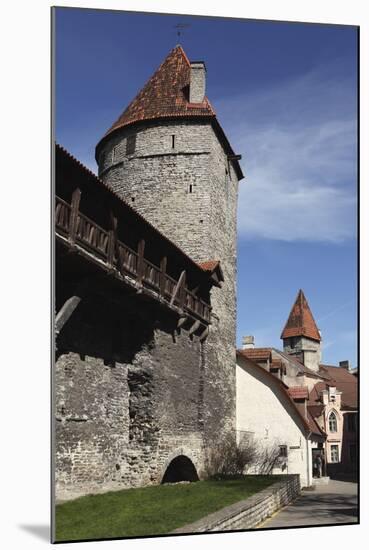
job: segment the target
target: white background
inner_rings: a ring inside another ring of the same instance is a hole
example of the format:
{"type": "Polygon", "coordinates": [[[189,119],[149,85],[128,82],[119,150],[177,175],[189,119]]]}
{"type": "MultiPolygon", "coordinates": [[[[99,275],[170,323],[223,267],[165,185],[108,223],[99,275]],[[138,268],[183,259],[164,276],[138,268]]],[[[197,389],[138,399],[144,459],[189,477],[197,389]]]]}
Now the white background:
{"type": "MultiPolygon", "coordinates": [[[[1,523],[0,542],[4,548],[38,548],[48,545],[50,456],[49,420],[50,392],[50,136],[50,1],[18,1],[2,3],[0,36],[2,65],[0,91],[2,151],[1,174],[1,337],[1,478],[0,485],[1,523]]],[[[228,545],[238,548],[254,545],[258,547],[310,548],[319,545],[361,548],[368,532],[369,515],[368,504],[368,412],[369,365],[366,341],[368,337],[368,242],[367,238],[368,184],[368,85],[369,17],[365,14],[365,1],[318,0],[303,1],[289,0],[246,2],[242,3],[232,0],[216,4],[208,0],[200,2],[193,0],[134,0],[94,0],[69,2],[60,0],[58,6],[98,7],[143,11],[228,16],[262,19],[291,20],[361,25],[361,339],[361,425],[362,429],[361,446],[361,526],[352,526],[276,531],[86,543],[82,547],[142,549],[177,548],[222,548],[228,545]]]]}

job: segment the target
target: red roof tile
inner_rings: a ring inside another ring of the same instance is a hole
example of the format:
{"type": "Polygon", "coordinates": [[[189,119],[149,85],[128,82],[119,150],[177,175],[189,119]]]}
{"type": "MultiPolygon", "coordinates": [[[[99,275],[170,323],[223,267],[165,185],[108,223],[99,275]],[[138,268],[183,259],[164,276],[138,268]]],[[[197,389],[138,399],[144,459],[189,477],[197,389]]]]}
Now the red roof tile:
{"type": "Polygon", "coordinates": [[[306,386],[296,386],[294,387],[290,387],[288,390],[289,395],[294,399],[308,399],[309,394],[308,389],[306,386]]]}
{"type": "Polygon", "coordinates": [[[281,335],[281,339],[297,336],[304,336],[319,341],[321,340],[319,332],[306,299],[302,290],[300,289],[295,302],[291,310],[289,317],[281,335]]]}
{"type": "Polygon", "coordinates": [[[105,135],[109,134],[118,128],[140,121],[168,117],[186,116],[215,117],[215,112],[207,98],[200,104],[189,104],[189,89],[191,65],[182,47],[177,45],[169,54],[157,70],[105,135]]]}
{"type": "Polygon", "coordinates": [[[311,411],[309,407],[307,409],[307,419],[309,426],[311,430],[314,434],[326,436],[326,433],[321,429],[311,411]]]}
{"type": "Polygon", "coordinates": [[[271,348],[247,348],[249,349],[244,349],[238,350],[238,353],[244,356],[249,359],[256,361],[266,361],[271,358],[271,354],[272,350],[271,348]]]}
{"type": "Polygon", "coordinates": [[[321,416],[322,412],[323,412],[325,407],[321,404],[322,405],[308,405],[308,410],[311,415],[313,418],[317,418],[321,416]]]}
{"type": "Polygon", "coordinates": [[[206,95],[202,103],[196,104],[189,102],[189,91],[191,68],[191,64],[181,46],[177,45],[169,54],[157,70],[106,133],[97,145],[95,155],[97,161],[100,149],[106,137],[118,130],[129,125],[143,121],[156,120],[166,118],[207,118],[211,120],[212,125],[234,166],[239,180],[243,179],[244,175],[238,161],[241,157],[235,154],[227,138],[216,117],[216,114],[206,95]]]}
{"type": "Polygon", "coordinates": [[[342,392],[341,399],[341,409],[357,409],[358,403],[358,383],[357,378],[346,369],[342,367],[338,367],[325,365],[320,365],[320,369],[319,374],[322,373],[330,377],[328,384],[337,388],[337,390],[342,392]]]}
{"type": "Polygon", "coordinates": [[[204,271],[212,271],[217,268],[220,262],[219,260],[209,260],[207,261],[199,262],[198,266],[199,265],[204,271]]]}

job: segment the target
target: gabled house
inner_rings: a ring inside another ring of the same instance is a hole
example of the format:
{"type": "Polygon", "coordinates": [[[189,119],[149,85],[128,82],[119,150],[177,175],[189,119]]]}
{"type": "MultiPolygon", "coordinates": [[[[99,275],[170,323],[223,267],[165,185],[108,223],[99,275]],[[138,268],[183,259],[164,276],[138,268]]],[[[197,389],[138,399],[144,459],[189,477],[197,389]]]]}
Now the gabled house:
{"type": "MultiPolygon", "coordinates": [[[[357,471],[357,377],[352,372],[347,361],[340,362],[340,367],[321,364],[321,334],[317,326],[303,291],[300,290],[294,303],[281,335],[283,342],[283,351],[272,347],[255,348],[253,336],[246,336],[243,340],[243,349],[238,352],[238,367],[240,356],[256,364],[263,370],[272,375],[288,388],[288,394],[312,430],[312,434],[316,433],[320,437],[312,437],[310,447],[313,462],[315,454],[320,454],[323,461],[323,474],[336,475],[342,473],[351,474],[357,471]]],[[[250,409],[247,420],[251,425],[258,420],[262,426],[268,417],[268,400],[262,408],[250,409]]],[[[247,430],[244,411],[247,400],[237,400],[237,429],[247,430]]],[[[286,420],[285,415],[281,413],[274,425],[274,433],[279,434],[281,430],[289,431],[290,420],[286,420]]],[[[237,385],[237,392],[241,391],[237,385]]]]}
{"type": "MultiPolygon", "coordinates": [[[[238,350],[237,355],[236,378],[237,386],[236,399],[237,421],[237,433],[238,443],[242,445],[243,440],[253,441],[259,450],[265,450],[273,462],[272,474],[299,474],[301,487],[312,485],[313,470],[312,465],[312,449],[325,442],[325,434],[308,412],[306,406],[308,392],[306,387],[293,388],[294,392],[277,376],[270,371],[249,358],[245,350],[238,350]]],[[[264,473],[262,462],[255,462],[249,473],[264,473]]]]}

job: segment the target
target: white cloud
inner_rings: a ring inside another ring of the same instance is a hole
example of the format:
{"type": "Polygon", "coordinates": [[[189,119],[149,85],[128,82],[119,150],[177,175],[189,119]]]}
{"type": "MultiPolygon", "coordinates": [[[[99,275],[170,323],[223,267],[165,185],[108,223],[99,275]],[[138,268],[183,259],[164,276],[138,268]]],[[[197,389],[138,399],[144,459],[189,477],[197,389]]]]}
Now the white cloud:
{"type": "Polygon", "coordinates": [[[356,127],[355,85],[347,80],[337,81],[328,76],[321,70],[304,76],[261,94],[250,94],[216,103],[219,118],[231,139],[237,153],[242,153],[245,180],[240,183],[238,228],[241,237],[250,239],[261,238],[294,241],[298,240],[340,242],[355,237],[356,213],[356,127]]]}

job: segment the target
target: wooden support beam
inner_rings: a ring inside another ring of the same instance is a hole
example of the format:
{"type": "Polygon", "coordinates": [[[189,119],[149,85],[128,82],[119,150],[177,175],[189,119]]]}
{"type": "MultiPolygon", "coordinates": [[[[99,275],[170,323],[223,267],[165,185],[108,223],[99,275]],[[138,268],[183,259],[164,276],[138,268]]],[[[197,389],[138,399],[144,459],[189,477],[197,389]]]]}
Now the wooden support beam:
{"type": "Polygon", "coordinates": [[[180,277],[174,290],[171,298],[170,305],[172,306],[179,292],[182,287],[182,285],[185,285],[186,277],[186,270],[182,271],[180,277]]]}
{"type": "Polygon", "coordinates": [[[178,321],[177,326],[177,328],[179,328],[184,325],[187,320],[187,316],[181,316],[178,321]]]}
{"type": "Polygon", "coordinates": [[[206,328],[204,330],[199,336],[200,341],[206,340],[204,339],[208,336],[209,332],[209,326],[206,326],[206,328]]]}
{"type": "Polygon", "coordinates": [[[56,316],[55,323],[55,327],[56,337],[60,333],[65,324],[69,319],[79,304],[82,298],[79,296],[75,295],[68,298],[59,311],[56,316]]]}
{"type": "Polygon", "coordinates": [[[79,207],[81,195],[81,190],[78,188],[73,191],[71,205],[71,210],[69,228],[69,233],[68,238],[69,242],[73,245],[76,239],[77,227],[79,207]]]}
{"type": "MultiPolygon", "coordinates": [[[[108,265],[112,268],[114,267],[114,255],[117,250],[117,218],[110,211],[110,218],[111,228],[109,231],[108,241],[107,256],[107,261],[108,265]]],[[[119,257],[118,260],[119,262],[119,257]]]]}
{"type": "Polygon", "coordinates": [[[194,322],[189,331],[189,335],[193,334],[200,326],[201,324],[199,320],[198,320],[194,322]]]}
{"type": "Polygon", "coordinates": [[[184,308],[186,296],[186,287],[185,282],[186,284],[186,280],[184,277],[181,288],[179,292],[179,306],[182,311],[184,308]]]}
{"type": "Polygon", "coordinates": [[[165,294],[166,278],[167,258],[165,255],[161,260],[160,265],[160,272],[161,270],[160,277],[160,292],[161,296],[164,296],[165,294]]]}
{"type": "Polygon", "coordinates": [[[144,255],[145,243],[144,239],[141,239],[138,244],[138,251],[137,272],[137,280],[141,285],[142,281],[144,273],[144,255]]]}

